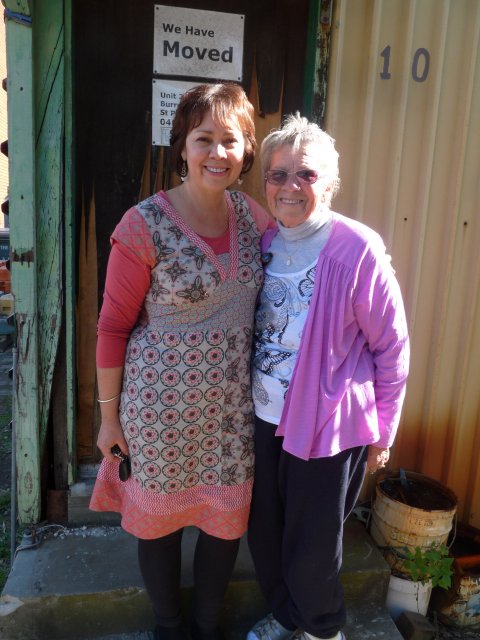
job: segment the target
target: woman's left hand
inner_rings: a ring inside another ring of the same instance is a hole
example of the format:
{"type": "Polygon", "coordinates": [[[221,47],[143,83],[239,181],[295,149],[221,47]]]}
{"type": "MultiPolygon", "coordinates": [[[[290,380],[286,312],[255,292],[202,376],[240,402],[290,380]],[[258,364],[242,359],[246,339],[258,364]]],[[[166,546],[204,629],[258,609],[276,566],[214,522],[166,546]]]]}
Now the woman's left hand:
{"type": "Polygon", "coordinates": [[[390,451],[388,447],[386,448],[377,447],[371,444],[368,448],[367,469],[372,474],[378,470],[385,467],[389,459],[390,451]]]}

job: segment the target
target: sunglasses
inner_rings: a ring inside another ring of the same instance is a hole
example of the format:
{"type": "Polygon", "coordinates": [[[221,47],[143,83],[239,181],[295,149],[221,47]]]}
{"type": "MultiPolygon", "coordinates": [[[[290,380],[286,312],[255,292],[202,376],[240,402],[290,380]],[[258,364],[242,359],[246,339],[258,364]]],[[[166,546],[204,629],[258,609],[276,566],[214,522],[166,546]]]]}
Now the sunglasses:
{"type": "Polygon", "coordinates": [[[282,186],[286,184],[289,176],[293,175],[302,183],[310,185],[314,184],[319,179],[320,175],[315,170],[305,169],[294,172],[289,172],[282,170],[269,170],[265,172],[265,179],[269,184],[277,186],[282,186]]]}

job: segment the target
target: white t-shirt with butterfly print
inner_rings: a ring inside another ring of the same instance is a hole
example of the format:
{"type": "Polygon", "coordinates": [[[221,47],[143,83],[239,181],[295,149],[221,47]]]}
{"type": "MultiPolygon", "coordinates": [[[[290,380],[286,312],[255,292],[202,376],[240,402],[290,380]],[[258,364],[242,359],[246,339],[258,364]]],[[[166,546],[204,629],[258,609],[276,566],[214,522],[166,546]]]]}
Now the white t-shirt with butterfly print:
{"type": "Polygon", "coordinates": [[[265,269],[264,284],[260,295],[255,317],[255,335],[252,372],[252,391],[256,415],[267,422],[278,425],[282,414],[285,396],[291,379],[312,294],[318,256],[328,239],[331,229],[331,214],[324,211],[321,217],[308,219],[304,224],[292,229],[279,227],[279,232],[273,239],[269,249],[271,259],[265,269]]]}
{"type": "Polygon", "coordinates": [[[256,316],[256,336],[252,375],[252,389],[256,415],[269,423],[279,424],[285,396],[293,371],[312,292],[316,265],[316,259],[310,267],[292,274],[275,274],[267,268],[259,306],[256,316]]]}

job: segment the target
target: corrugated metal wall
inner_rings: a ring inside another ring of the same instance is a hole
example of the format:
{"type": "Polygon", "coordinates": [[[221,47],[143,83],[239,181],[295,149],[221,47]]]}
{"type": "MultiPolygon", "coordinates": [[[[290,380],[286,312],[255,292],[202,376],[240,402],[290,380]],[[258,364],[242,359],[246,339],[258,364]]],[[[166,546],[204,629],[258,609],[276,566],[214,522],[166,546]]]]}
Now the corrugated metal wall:
{"type": "Polygon", "coordinates": [[[412,344],[412,364],[403,419],[393,453],[392,465],[424,473],[448,485],[459,497],[459,519],[480,528],[480,124],[480,1],[472,0],[337,0],[333,16],[331,52],[328,86],[326,128],[336,139],[340,153],[343,190],[334,203],[336,209],[367,223],[381,233],[391,253],[404,296],[409,319],[412,344]]]}

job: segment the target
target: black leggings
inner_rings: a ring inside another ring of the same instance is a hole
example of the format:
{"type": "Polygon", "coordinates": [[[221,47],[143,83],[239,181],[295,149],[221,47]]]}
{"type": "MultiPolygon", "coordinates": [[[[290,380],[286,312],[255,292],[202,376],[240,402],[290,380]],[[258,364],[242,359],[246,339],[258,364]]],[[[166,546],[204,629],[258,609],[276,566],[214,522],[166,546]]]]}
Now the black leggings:
{"type": "MultiPolygon", "coordinates": [[[[208,632],[217,628],[219,615],[224,597],[233,569],[239,546],[240,539],[225,540],[207,534],[200,530],[195,550],[193,567],[194,575],[194,585],[192,609],[192,619],[199,628],[208,632]]],[[[181,548],[183,528],[171,534],[154,540],[138,539],[138,559],[145,586],[153,606],[157,623],[161,627],[178,627],[181,621],[180,598],[181,548]]]]}

